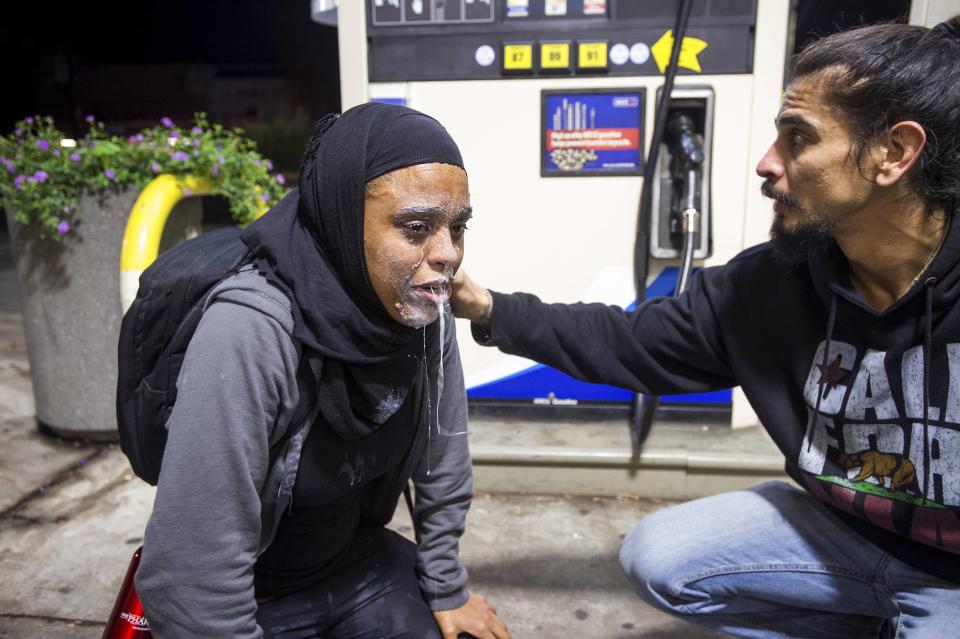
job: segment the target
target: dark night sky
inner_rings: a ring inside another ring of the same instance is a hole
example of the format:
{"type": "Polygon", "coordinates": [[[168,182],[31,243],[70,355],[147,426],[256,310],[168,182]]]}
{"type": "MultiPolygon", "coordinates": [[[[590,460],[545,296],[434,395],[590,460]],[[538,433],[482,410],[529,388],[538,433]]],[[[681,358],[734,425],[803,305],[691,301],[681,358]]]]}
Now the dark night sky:
{"type": "Polygon", "coordinates": [[[67,60],[72,69],[102,66],[200,63],[242,72],[243,68],[266,69],[285,77],[309,110],[316,102],[328,107],[339,99],[336,39],[336,29],[315,24],[309,18],[309,0],[166,0],[154,3],[107,1],[83,2],[55,0],[50,2],[5,3],[0,30],[0,58],[4,66],[4,100],[0,102],[0,130],[9,131],[14,121],[47,105],[37,105],[34,88],[37,78],[49,74],[57,60],[67,60]]]}
{"type": "MultiPolygon", "coordinates": [[[[83,104],[76,104],[75,94],[84,93],[67,84],[40,91],[36,88],[66,63],[74,80],[77,70],[118,65],[206,64],[228,73],[257,72],[282,76],[296,103],[314,118],[339,106],[336,29],[315,24],[309,19],[310,0],[163,0],[159,2],[34,0],[5,4],[0,22],[0,59],[3,65],[4,100],[0,100],[0,131],[9,132],[15,120],[40,111],[57,114],[58,121],[82,121],[83,104]]],[[[908,12],[909,0],[799,0],[797,18],[797,44],[806,41],[811,33],[828,33],[841,26],[889,18],[908,12]]]]}
{"type": "Polygon", "coordinates": [[[144,3],[130,2],[100,2],[95,12],[84,8],[85,3],[72,3],[69,28],[76,51],[87,61],[142,63],[175,62],[204,62],[212,64],[254,64],[275,63],[279,60],[267,31],[268,16],[264,7],[272,5],[282,8],[286,4],[299,5],[302,20],[308,19],[308,2],[281,2],[225,1],[189,2],[182,0],[165,1],[152,4],[156,12],[144,12],[144,3]]]}
{"type": "Polygon", "coordinates": [[[795,50],[799,51],[802,46],[813,39],[848,27],[881,21],[901,19],[909,16],[910,0],[800,0],[797,4],[795,50]]]}

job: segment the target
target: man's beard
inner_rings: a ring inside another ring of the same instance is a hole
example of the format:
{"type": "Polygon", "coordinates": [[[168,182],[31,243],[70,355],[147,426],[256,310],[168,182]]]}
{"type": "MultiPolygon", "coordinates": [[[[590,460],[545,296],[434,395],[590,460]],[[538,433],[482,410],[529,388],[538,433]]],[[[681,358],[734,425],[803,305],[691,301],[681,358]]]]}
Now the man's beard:
{"type": "Polygon", "coordinates": [[[806,262],[811,253],[823,251],[832,244],[834,231],[840,218],[823,211],[817,211],[804,208],[792,195],[774,187],[770,181],[766,181],[760,186],[763,195],[792,208],[802,218],[793,227],[788,229],[785,224],[785,215],[776,213],[770,232],[770,238],[775,259],[787,267],[794,267],[806,262]]]}

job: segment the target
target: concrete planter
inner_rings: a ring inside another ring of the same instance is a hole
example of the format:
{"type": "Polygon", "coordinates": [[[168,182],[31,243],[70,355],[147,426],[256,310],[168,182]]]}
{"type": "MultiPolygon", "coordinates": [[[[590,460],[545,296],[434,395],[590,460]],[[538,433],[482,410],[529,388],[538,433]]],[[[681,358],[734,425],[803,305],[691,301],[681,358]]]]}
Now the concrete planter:
{"type": "Polygon", "coordinates": [[[39,426],[63,437],[104,441],[116,440],[115,394],[117,377],[117,343],[122,315],[119,284],[120,251],[127,220],[137,195],[134,189],[118,192],[83,196],[80,200],[76,226],[61,242],[40,239],[33,228],[17,223],[9,211],[7,216],[18,285],[39,426]]]}

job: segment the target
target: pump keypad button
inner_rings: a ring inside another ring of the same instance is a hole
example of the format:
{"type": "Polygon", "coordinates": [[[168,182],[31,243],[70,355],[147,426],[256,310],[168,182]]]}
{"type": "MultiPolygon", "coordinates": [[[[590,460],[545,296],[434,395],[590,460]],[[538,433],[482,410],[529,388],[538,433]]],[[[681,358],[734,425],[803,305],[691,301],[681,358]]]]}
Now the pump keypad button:
{"type": "Polygon", "coordinates": [[[503,44],[503,55],[502,59],[503,71],[507,73],[520,73],[533,71],[533,49],[534,45],[530,43],[503,44]]]}
{"type": "Polygon", "coordinates": [[[544,71],[554,72],[569,71],[571,66],[570,53],[571,46],[570,42],[544,42],[540,44],[540,69],[544,71]]]}
{"type": "Polygon", "coordinates": [[[578,70],[587,71],[603,71],[608,69],[608,43],[605,41],[580,41],[578,45],[577,66],[578,70]]]}

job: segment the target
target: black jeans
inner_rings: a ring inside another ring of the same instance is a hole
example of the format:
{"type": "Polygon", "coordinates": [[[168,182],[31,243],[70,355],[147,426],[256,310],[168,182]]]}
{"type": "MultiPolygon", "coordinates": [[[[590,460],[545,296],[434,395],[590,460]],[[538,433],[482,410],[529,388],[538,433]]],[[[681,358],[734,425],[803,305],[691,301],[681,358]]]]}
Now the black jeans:
{"type": "Polygon", "coordinates": [[[321,638],[326,639],[384,639],[389,638],[442,639],[431,611],[420,592],[416,571],[416,549],[414,544],[392,531],[380,528],[366,529],[336,573],[305,589],[261,603],[258,607],[257,620],[266,638],[287,639],[321,638]]]}

